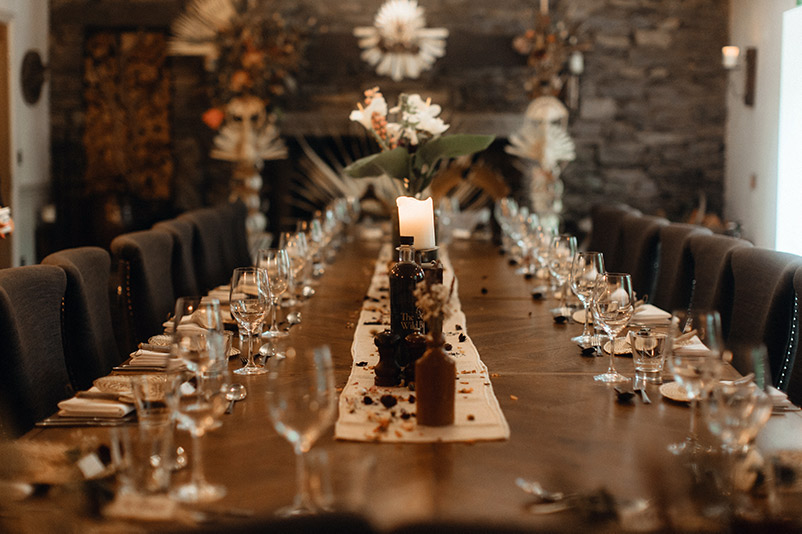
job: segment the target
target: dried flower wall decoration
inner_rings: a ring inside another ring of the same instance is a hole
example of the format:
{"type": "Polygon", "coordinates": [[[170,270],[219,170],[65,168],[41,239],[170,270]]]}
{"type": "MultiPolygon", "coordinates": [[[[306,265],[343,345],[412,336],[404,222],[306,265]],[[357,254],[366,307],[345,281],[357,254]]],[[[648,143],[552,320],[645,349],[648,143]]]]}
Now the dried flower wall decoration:
{"type": "Polygon", "coordinates": [[[381,6],[376,15],[373,26],[354,28],[354,35],[363,51],[361,55],[362,59],[376,68],[376,74],[390,76],[395,82],[406,78],[418,79],[422,71],[430,69],[436,60],[445,55],[445,42],[449,31],[444,28],[426,28],[423,8],[418,5],[417,0],[389,0],[381,6]]]}

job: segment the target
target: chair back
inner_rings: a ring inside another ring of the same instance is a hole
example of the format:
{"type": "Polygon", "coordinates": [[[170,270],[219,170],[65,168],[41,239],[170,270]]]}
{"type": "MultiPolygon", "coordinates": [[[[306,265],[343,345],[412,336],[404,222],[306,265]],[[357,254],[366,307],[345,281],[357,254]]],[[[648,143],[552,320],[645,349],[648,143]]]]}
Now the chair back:
{"type": "Polygon", "coordinates": [[[226,249],[226,257],[231,259],[228,264],[231,272],[238,267],[250,266],[254,263],[249,250],[248,237],[246,223],[248,215],[248,209],[241,199],[239,199],[234,202],[224,204],[219,207],[222,217],[230,229],[229,239],[224,240],[224,244],[226,249]]]}
{"type": "Polygon", "coordinates": [[[228,230],[219,210],[215,208],[202,208],[187,212],[179,216],[179,220],[188,221],[194,227],[194,245],[193,256],[197,274],[200,293],[208,291],[219,285],[227,283],[230,279],[232,270],[225,259],[227,254],[225,240],[230,239],[228,230]]]}
{"type": "Polygon", "coordinates": [[[109,293],[111,289],[110,282],[110,271],[111,261],[109,253],[105,250],[97,247],[80,247],[56,252],[43,259],[42,264],[54,265],[64,270],[67,278],[67,283],[64,301],[64,345],[66,364],[73,387],[77,390],[84,390],[90,388],[94,379],[109,374],[114,366],[122,362],[113,330],[109,293]]]}
{"type": "Polygon", "coordinates": [[[58,402],[72,395],[72,388],[64,357],[62,335],[62,304],[66,287],[66,275],[62,269],[51,265],[32,265],[0,270],[0,360],[0,437],[15,438],[30,430],[36,422],[54,413],[58,402]]]}
{"type": "Polygon", "coordinates": [[[783,388],[787,393],[790,400],[798,406],[802,406],[802,335],[798,332],[802,321],[802,268],[798,268],[793,279],[793,285],[794,291],[793,295],[794,301],[795,320],[794,325],[795,338],[792,344],[791,351],[792,359],[787,362],[787,369],[781,370],[779,383],[787,372],[788,375],[785,386],[783,388]]]}
{"type": "Polygon", "coordinates": [[[137,343],[146,341],[150,336],[161,333],[163,329],[162,323],[173,313],[175,298],[172,280],[172,269],[173,239],[167,232],[152,230],[146,230],[119,235],[111,243],[111,251],[118,268],[117,275],[120,289],[124,338],[123,351],[131,351],[137,343]]]}
{"type": "Polygon", "coordinates": [[[694,280],[691,299],[691,308],[716,310],[720,312],[722,323],[722,328],[725,339],[729,331],[730,313],[732,308],[733,278],[731,267],[731,258],[733,250],[744,247],[752,247],[751,243],[742,239],[716,234],[711,235],[695,235],[690,237],[690,247],[693,264],[694,280]]]}
{"type": "Polygon", "coordinates": [[[154,230],[167,232],[172,237],[173,243],[172,278],[174,289],[176,296],[188,296],[201,294],[193,255],[195,231],[193,225],[187,220],[178,218],[159,222],[153,226],[154,230]]]}
{"type": "MultiPolygon", "coordinates": [[[[802,257],[764,248],[742,247],[733,251],[731,260],[734,286],[731,321],[727,341],[731,346],[764,344],[767,349],[774,385],[783,388],[789,379],[787,366],[793,355],[789,351],[793,344],[794,299],[793,280],[795,272],[802,266],[802,257]]],[[[732,366],[744,374],[749,372],[748,362],[737,361],[737,352],[732,366]]]]}
{"type": "Polygon", "coordinates": [[[622,272],[622,265],[620,258],[621,254],[622,226],[624,217],[629,214],[639,214],[639,211],[624,204],[613,204],[605,203],[592,206],[591,211],[591,220],[592,224],[591,235],[588,246],[588,250],[601,252],[604,254],[605,268],[610,272],[622,272]]]}
{"type": "Polygon", "coordinates": [[[712,235],[709,229],[696,225],[677,223],[672,223],[659,228],[659,258],[656,282],[651,303],[669,312],[678,309],[689,309],[694,277],[689,238],[693,235],[712,235]]]}
{"type": "Polygon", "coordinates": [[[621,272],[631,274],[633,289],[639,298],[651,298],[656,280],[660,249],[659,230],[670,223],[665,218],[645,215],[628,214],[623,217],[620,249],[621,272]]]}

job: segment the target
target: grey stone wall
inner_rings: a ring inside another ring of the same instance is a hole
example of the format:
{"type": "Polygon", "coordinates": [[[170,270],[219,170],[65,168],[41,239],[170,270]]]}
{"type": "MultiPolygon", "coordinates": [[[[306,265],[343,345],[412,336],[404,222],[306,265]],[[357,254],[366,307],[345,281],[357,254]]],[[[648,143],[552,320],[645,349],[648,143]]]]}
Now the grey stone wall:
{"type": "MultiPolygon", "coordinates": [[[[704,193],[709,211],[722,212],[726,73],[720,63],[720,47],[727,43],[728,0],[550,0],[552,16],[577,27],[577,35],[590,45],[580,86],[580,109],[572,118],[570,129],[577,145],[577,159],[564,170],[566,216],[574,220],[586,215],[592,203],[610,200],[627,202],[649,213],[663,213],[674,219],[685,219],[704,193]]],[[[453,120],[455,130],[481,122],[503,138],[514,126],[529,101],[523,88],[527,73],[526,60],[512,49],[511,40],[531,26],[537,2],[529,0],[418,0],[426,10],[428,25],[450,29],[446,55],[416,81],[393,82],[376,76],[359,57],[360,51],[351,33],[354,26],[371,24],[381,0],[325,2],[318,0],[274,0],[279,8],[298,9],[317,20],[296,92],[283,103],[288,117],[283,129],[293,133],[325,133],[327,128],[341,133],[353,130],[346,117],[365,88],[379,84],[391,100],[402,90],[431,94],[453,120]]],[[[51,102],[54,150],[54,175],[68,186],[79,184],[80,157],[70,151],[79,150],[83,119],[81,96],[81,49],[85,30],[94,27],[167,27],[186,2],[178,0],[51,0],[51,102]]],[[[197,86],[199,64],[181,60],[174,70],[177,167],[191,174],[204,172],[203,154],[208,143],[199,116],[203,108],[203,93],[197,86]]]]}

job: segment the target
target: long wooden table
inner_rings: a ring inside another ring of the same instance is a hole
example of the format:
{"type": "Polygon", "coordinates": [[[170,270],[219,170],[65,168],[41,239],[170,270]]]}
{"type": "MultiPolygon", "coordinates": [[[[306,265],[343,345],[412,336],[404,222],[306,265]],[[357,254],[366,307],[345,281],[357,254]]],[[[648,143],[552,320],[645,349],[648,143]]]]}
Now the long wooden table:
{"type": "MultiPolygon", "coordinates": [[[[456,241],[448,249],[459,283],[461,304],[467,316],[467,330],[490,371],[494,389],[511,428],[511,439],[498,442],[399,445],[335,441],[330,430],[315,447],[328,453],[336,495],[362,495],[360,510],[377,528],[386,529],[416,522],[441,521],[477,525],[493,525],[562,531],[620,531],[616,522],[590,520],[574,510],[540,516],[526,511],[531,498],[514,485],[517,476],[535,480],[552,491],[587,492],[602,488],[619,500],[650,499],[663,523],[677,528],[711,526],[711,522],[688,523],[699,498],[691,489],[692,472],[665,448],[687,436],[690,409],[662,398],[655,385],[647,389],[653,403],[620,404],[612,386],[595,382],[592,376],[606,370],[607,358],[585,357],[569,339],[581,331],[581,324],[555,325],[548,310],[555,302],[532,300],[529,282],[518,275],[492,243],[485,241],[456,241]],[[355,488],[358,471],[369,466],[365,487],[355,488]]],[[[277,509],[290,503],[294,493],[294,458],[289,444],[273,430],[268,416],[264,376],[236,378],[248,387],[248,398],[235,406],[234,413],[223,417],[223,427],[204,438],[207,479],[227,486],[228,495],[213,507],[252,510],[256,518],[270,518],[277,509]]],[[[300,350],[326,344],[332,348],[338,385],[343,386],[350,372],[353,330],[381,243],[356,239],[345,246],[323,276],[316,295],[302,306],[303,320],[283,343],[300,350]]],[[[82,435],[106,436],[107,429],[35,429],[24,438],[32,440],[73,440],[82,435]]],[[[770,424],[776,436],[802,435],[802,419],[796,414],[773,416],[770,424]]],[[[632,376],[632,360],[619,357],[616,363],[622,373],[632,376]]],[[[785,497],[785,511],[797,509],[800,497],[785,497]]],[[[187,435],[178,432],[177,438],[189,451],[187,435]]]]}

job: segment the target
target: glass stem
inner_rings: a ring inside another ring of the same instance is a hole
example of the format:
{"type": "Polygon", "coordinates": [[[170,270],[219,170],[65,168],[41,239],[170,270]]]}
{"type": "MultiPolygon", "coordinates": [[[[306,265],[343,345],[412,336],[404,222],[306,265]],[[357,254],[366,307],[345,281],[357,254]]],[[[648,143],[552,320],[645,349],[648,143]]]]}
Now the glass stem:
{"type": "Polygon", "coordinates": [[[616,374],[617,372],[615,368],[614,360],[615,356],[615,345],[614,347],[615,336],[611,334],[609,337],[610,339],[610,347],[609,366],[607,372],[609,374],[616,374]]]}
{"type": "Polygon", "coordinates": [[[296,486],[295,507],[308,510],[314,509],[308,489],[308,484],[305,457],[305,455],[300,446],[295,446],[296,466],[296,486]]]}
{"type": "Polygon", "coordinates": [[[696,396],[691,399],[690,408],[690,422],[688,439],[691,443],[695,443],[697,441],[696,418],[697,405],[698,403],[696,396]]]}
{"type": "Polygon", "coordinates": [[[587,340],[591,335],[590,331],[589,310],[589,304],[587,301],[583,303],[585,316],[584,319],[584,323],[582,337],[587,340]]]}
{"type": "Polygon", "coordinates": [[[279,300],[278,298],[272,298],[272,307],[271,324],[270,331],[275,332],[278,330],[277,325],[277,308],[279,300]]]}
{"type": "Polygon", "coordinates": [[[192,431],[193,462],[191,477],[192,484],[197,490],[206,484],[205,476],[203,471],[202,450],[201,437],[202,439],[203,434],[202,432],[192,431]]]}
{"type": "Polygon", "coordinates": [[[559,307],[561,312],[565,310],[567,301],[565,291],[565,282],[560,282],[558,286],[559,287],[560,295],[560,302],[559,307]]]}
{"type": "Polygon", "coordinates": [[[248,329],[247,334],[247,343],[248,359],[245,367],[255,367],[253,349],[253,333],[248,329]]]}

